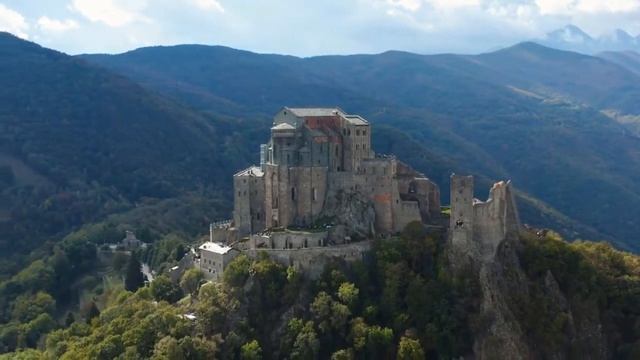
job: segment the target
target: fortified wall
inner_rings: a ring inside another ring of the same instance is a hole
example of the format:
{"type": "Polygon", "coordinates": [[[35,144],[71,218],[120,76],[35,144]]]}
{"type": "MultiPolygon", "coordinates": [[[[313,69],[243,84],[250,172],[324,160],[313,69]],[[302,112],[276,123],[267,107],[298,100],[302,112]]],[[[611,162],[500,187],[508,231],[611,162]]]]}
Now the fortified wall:
{"type": "Polygon", "coordinates": [[[314,247],[295,249],[251,249],[243,251],[248,256],[252,258],[256,258],[260,252],[264,252],[277,261],[288,266],[292,266],[297,269],[305,272],[310,278],[315,279],[321,276],[325,266],[331,261],[340,260],[350,262],[363,259],[366,253],[370,251],[371,245],[369,241],[355,243],[322,247],[314,247]]]}
{"type": "Polygon", "coordinates": [[[520,226],[519,218],[510,181],[501,181],[494,184],[491,189],[487,201],[481,201],[474,198],[474,180],[472,176],[462,176],[453,174],[451,178],[451,206],[450,229],[450,241],[453,248],[459,253],[466,255],[470,258],[488,262],[494,258],[499,245],[506,239],[514,239],[518,237],[520,226]]]}

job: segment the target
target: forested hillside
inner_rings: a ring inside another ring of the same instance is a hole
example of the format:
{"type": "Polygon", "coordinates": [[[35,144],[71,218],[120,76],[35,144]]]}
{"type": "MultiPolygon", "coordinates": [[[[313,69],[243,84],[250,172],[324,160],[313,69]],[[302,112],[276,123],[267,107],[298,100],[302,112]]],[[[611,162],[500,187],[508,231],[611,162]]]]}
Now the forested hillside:
{"type": "Polygon", "coordinates": [[[110,214],[126,212],[137,207],[149,206],[168,198],[183,198],[187,202],[191,193],[212,201],[224,199],[223,207],[193,215],[199,220],[198,233],[215,217],[228,218],[230,177],[234,170],[243,166],[255,157],[255,123],[245,131],[242,120],[203,115],[175,102],[153,94],[127,79],[68,56],[24,41],[3,33],[0,37],[0,177],[0,248],[3,279],[39,256],[27,256],[47,241],[59,241],[64,235],[80,226],[101,220],[110,214]]]}
{"type": "MultiPolygon", "coordinates": [[[[28,358],[95,359],[133,358],[180,359],[447,359],[479,355],[473,344],[492,320],[490,315],[480,315],[480,290],[474,269],[453,272],[448,264],[443,238],[426,236],[415,223],[407,227],[400,238],[376,242],[371,256],[363,261],[349,264],[338,262],[328,267],[321,278],[312,281],[292,267],[285,267],[264,256],[252,261],[241,254],[226,270],[223,283],[199,285],[197,273],[187,273],[181,283],[182,289],[161,278],[133,293],[115,287],[101,296],[105,305],[86,320],[70,321],[67,328],[52,331],[38,350],[31,350],[7,356],[28,358]]],[[[509,285],[514,291],[508,294],[508,305],[523,329],[534,358],[592,358],[634,359],[640,356],[640,312],[636,305],[640,300],[640,258],[619,252],[604,244],[586,243],[568,244],[551,233],[543,238],[525,233],[516,251],[526,277],[523,283],[509,285]]]]}
{"type": "Polygon", "coordinates": [[[349,112],[362,114],[374,124],[373,136],[377,152],[394,152],[436,181],[442,187],[443,201],[447,202],[448,177],[451,171],[471,173],[485,180],[511,178],[522,192],[521,205],[524,221],[557,229],[571,238],[596,238],[609,240],[628,249],[638,249],[640,224],[636,221],[640,207],[640,139],[617,119],[600,113],[606,108],[625,113],[637,111],[637,98],[640,80],[635,74],[603,59],[550,49],[538,45],[526,43],[508,49],[480,56],[441,55],[425,56],[400,52],[389,52],[377,55],[327,56],[308,58],[258,54],[221,47],[183,46],[143,48],[119,55],[87,55],[84,59],[120,73],[147,87],[181,100],[202,111],[267,117],[283,106],[340,106],[349,112]],[[396,131],[382,130],[382,124],[396,131]]]}

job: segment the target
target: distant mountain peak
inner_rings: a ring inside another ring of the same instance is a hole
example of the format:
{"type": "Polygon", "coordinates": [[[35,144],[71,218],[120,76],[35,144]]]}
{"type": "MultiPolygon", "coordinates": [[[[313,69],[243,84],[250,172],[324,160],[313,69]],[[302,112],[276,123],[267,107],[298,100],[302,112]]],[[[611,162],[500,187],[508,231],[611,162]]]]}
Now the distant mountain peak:
{"type": "Polygon", "coordinates": [[[617,29],[610,33],[597,37],[593,37],[575,25],[568,25],[560,29],[555,30],[545,35],[539,42],[543,45],[559,49],[566,50],[588,54],[593,54],[608,51],[618,51],[631,50],[640,51],[640,34],[636,38],[623,29],[617,29]]]}
{"type": "Polygon", "coordinates": [[[570,24],[560,29],[551,32],[546,35],[546,39],[554,41],[561,41],[569,43],[585,43],[593,41],[593,38],[588,34],[578,27],[570,24]]]}

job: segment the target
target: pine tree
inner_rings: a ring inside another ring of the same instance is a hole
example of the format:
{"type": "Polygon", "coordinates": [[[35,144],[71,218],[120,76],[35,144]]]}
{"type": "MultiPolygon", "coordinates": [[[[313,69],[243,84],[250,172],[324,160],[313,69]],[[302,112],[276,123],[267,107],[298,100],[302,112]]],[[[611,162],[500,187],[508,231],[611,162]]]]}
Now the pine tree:
{"type": "Polygon", "coordinates": [[[127,267],[125,278],[125,290],[135,292],[136,290],[144,285],[144,276],[141,271],[141,264],[135,252],[133,252],[128,262],[127,267]]]}
{"type": "Polygon", "coordinates": [[[100,315],[100,312],[96,305],[94,301],[92,301],[87,312],[86,319],[88,323],[94,318],[100,315]]]}
{"type": "Polygon", "coordinates": [[[75,317],[72,312],[69,312],[65,320],[65,326],[68,327],[72,325],[75,321],[75,317]]]}

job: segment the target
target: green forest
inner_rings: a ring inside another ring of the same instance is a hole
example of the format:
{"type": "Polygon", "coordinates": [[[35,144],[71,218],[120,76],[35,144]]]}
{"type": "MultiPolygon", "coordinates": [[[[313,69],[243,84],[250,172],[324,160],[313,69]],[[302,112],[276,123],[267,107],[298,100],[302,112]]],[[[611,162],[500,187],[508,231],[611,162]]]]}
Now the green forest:
{"type": "MultiPolygon", "coordinates": [[[[10,310],[2,316],[11,321],[0,328],[0,341],[5,350],[16,351],[0,357],[10,359],[317,359],[446,359],[464,357],[473,353],[474,338],[482,332],[488,321],[479,311],[480,289],[473,268],[451,271],[446,255],[444,239],[427,234],[420,224],[409,224],[400,237],[375,242],[373,249],[364,260],[352,263],[336,262],[327,267],[320,278],[313,280],[301,272],[271,260],[264,254],[253,260],[241,254],[225,270],[222,283],[203,283],[201,273],[196,268],[186,272],[178,285],[162,275],[146,286],[139,280],[139,259],[143,253],[112,261],[111,265],[122,280],[106,284],[80,313],[55,318],[57,301],[65,295],[56,292],[57,284],[90,263],[96,245],[85,242],[68,240],[45,262],[37,262],[1,286],[2,299],[13,299],[3,307],[10,310]],[[83,253],[87,261],[72,269],[65,259],[83,253]]],[[[580,358],[591,351],[590,344],[575,341],[567,323],[597,317],[600,321],[613,359],[637,359],[640,352],[640,257],[612,249],[608,244],[585,242],[567,243],[552,232],[542,237],[526,232],[520,241],[518,257],[527,277],[527,297],[518,292],[509,295],[508,303],[541,359],[561,354],[569,358],[580,358]],[[545,295],[545,277],[552,273],[568,302],[568,309],[561,309],[545,295]]],[[[173,254],[169,253],[163,260],[171,263],[173,254]]]]}

